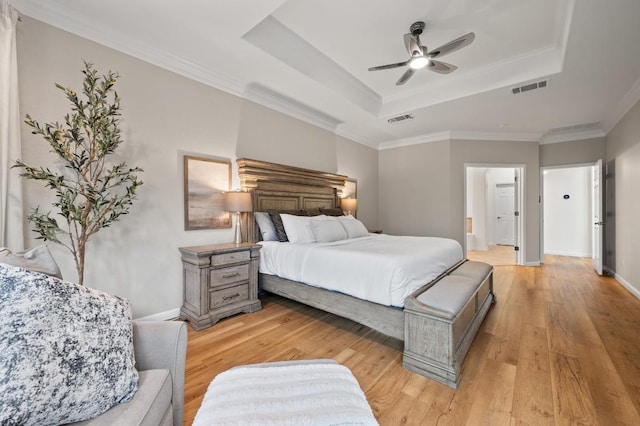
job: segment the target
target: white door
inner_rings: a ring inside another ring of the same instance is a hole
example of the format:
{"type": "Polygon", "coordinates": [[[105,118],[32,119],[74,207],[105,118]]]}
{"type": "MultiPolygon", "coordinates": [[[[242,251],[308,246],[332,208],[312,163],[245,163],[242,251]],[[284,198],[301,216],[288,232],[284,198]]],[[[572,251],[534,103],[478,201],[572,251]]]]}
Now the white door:
{"type": "Polygon", "coordinates": [[[496,244],[503,245],[515,245],[515,228],[514,183],[507,183],[505,184],[496,184],[494,195],[496,222],[495,230],[496,234],[496,244]]]}
{"type": "Polygon", "coordinates": [[[593,177],[592,210],[593,226],[592,249],[592,253],[593,267],[599,275],[603,275],[603,233],[604,229],[603,214],[603,196],[602,185],[603,181],[602,168],[602,160],[598,160],[593,168],[593,177]]]}
{"type": "Polygon", "coordinates": [[[521,221],[520,217],[522,208],[520,198],[521,186],[521,170],[518,168],[514,168],[514,179],[515,183],[514,188],[514,205],[515,213],[514,211],[515,219],[514,230],[515,234],[514,239],[514,247],[515,245],[514,256],[516,265],[521,264],[520,253],[521,237],[522,233],[521,226],[521,221]]]}

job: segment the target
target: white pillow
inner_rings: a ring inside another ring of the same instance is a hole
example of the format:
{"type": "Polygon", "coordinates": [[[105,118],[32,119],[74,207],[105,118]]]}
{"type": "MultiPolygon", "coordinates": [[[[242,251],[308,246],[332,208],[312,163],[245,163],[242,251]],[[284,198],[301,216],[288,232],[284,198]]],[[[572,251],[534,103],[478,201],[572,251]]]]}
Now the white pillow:
{"type": "Polygon", "coordinates": [[[329,218],[311,218],[310,225],[317,242],[322,243],[344,240],[348,238],[346,230],[337,219],[329,218]]]}
{"type": "Polygon", "coordinates": [[[352,216],[339,216],[338,220],[342,225],[348,234],[348,238],[356,238],[360,237],[369,236],[369,232],[368,231],[363,223],[352,216]]]}
{"type": "Polygon", "coordinates": [[[263,241],[279,241],[276,231],[275,227],[269,213],[263,212],[255,212],[254,216],[258,225],[263,241]]]}
{"type": "Polygon", "coordinates": [[[285,231],[289,242],[294,243],[309,243],[316,242],[316,239],[310,225],[311,217],[307,216],[299,216],[287,214],[280,214],[285,231]]]}

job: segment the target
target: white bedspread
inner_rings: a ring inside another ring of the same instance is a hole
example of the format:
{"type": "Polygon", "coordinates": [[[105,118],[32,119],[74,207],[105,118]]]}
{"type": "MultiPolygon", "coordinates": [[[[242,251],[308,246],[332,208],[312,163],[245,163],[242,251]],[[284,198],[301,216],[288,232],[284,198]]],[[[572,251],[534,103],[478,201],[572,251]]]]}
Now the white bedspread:
{"type": "Polygon", "coordinates": [[[389,306],[403,307],[405,299],[418,288],[432,280],[462,259],[462,248],[458,242],[451,239],[432,237],[395,236],[371,234],[371,236],[327,243],[316,243],[296,244],[276,242],[261,242],[260,272],[351,295],[355,297],[389,306]]]}

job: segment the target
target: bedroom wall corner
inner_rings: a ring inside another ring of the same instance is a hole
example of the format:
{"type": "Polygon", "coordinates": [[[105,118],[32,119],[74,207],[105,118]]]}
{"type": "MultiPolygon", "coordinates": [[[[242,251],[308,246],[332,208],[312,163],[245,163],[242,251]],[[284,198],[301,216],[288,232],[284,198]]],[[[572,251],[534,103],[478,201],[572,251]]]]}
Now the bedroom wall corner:
{"type": "Polygon", "coordinates": [[[337,173],[353,178],[357,180],[357,190],[358,206],[357,217],[366,225],[368,229],[379,229],[378,197],[379,192],[378,169],[378,162],[379,152],[375,149],[336,135],[337,143],[337,154],[338,168],[337,173]]]}
{"type": "Polygon", "coordinates": [[[637,193],[637,188],[640,181],[640,100],[630,110],[613,128],[608,134],[606,140],[606,157],[605,180],[606,190],[605,241],[606,247],[605,260],[607,268],[615,274],[616,278],[636,296],[640,295],[640,263],[636,261],[640,248],[640,229],[638,225],[638,218],[640,214],[640,203],[637,193]]]}

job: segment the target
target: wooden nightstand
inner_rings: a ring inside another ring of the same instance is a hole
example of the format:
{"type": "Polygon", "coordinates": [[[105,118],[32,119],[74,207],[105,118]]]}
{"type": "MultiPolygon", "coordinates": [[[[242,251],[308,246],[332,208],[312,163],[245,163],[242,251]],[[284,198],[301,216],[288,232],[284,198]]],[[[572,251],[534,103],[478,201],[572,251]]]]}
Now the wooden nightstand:
{"type": "Polygon", "coordinates": [[[241,312],[249,313],[261,310],[261,304],[257,296],[258,284],[259,251],[262,246],[248,243],[238,244],[229,243],[225,244],[208,245],[178,248],[182,254],[183,272],[183,303],[180,313],[180,318],[188,320],[195,330],[201,330],[214,324],[222,318],[241,312]]]}

